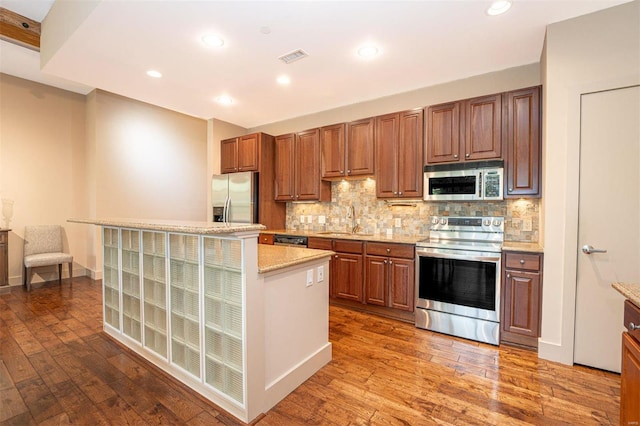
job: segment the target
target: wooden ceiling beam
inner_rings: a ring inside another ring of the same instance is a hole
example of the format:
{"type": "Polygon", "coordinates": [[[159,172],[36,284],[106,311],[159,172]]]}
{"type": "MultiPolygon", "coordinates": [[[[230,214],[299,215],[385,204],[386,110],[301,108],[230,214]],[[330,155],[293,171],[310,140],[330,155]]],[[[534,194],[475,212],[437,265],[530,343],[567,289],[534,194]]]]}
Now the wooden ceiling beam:
{"type": "Polygon", "coordinates": [[[40,51],[40,46],[41,24],[38,22],[25,17],[7,9],[0,7],[0,39],[23,46],[30,49],[40,51]]]}

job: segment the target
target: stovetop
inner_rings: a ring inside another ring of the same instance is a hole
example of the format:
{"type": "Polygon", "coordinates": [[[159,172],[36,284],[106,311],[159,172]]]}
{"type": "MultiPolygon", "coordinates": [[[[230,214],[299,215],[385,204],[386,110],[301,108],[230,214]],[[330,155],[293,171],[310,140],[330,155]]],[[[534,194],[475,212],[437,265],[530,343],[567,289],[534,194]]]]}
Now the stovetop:
{"type": "Polygon", "coordinates": [[[487,252],[501,252],[504,239],[504,218],[500,217],[443,217],[435,216],[430,219],[430,238],[419,242],[416,245],[423,248],[437,248],[455,250],[482,251],[487,252]]]}

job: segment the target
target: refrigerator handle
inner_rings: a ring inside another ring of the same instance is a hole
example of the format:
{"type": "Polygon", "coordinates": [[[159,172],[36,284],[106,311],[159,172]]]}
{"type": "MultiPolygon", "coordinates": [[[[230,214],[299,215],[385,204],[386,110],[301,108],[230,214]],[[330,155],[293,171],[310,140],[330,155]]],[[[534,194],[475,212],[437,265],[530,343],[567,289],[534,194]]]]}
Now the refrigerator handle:
{"type": "Polygon", "coordinates": [[[225,223],[229,223],[229,212],[231,197],[229,196],[228,195],[225,201],[223,216],[223,222],[225,223]]]}

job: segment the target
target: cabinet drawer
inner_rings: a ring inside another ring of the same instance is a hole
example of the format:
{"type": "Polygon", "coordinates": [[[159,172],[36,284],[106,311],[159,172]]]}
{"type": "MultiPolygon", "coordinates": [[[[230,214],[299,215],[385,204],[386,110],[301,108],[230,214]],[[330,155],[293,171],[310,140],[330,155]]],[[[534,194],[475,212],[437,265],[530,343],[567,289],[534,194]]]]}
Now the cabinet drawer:
{"type": "Polygon", "coordinates": [[[315,249],[333,250],[332,249],[332,241],[331,239],[315,237],[309,237],[308,240],[308,248],[315,249]]]}
{"type": "Polygon", "coordinates": [[[639,308],[631,302],[629,300],[625,300],[624,307],[624,325],[628,330],[629,334],[633,337],[640,343],[640,328],[637,328],[631,331],[631,323],[633,323],[635,327],[640,327],[640,308],[639,308]]]}
{"type": "Polygon", "coordinates": [[[505,267],[508,269],[519,269],[535,271],[539,271],[541,264],[541,259],[540,255],[536,254],[521,253],[513,252],[505,252],[505,267]]]}
{"type": "Polygon", "coordinates": [[[6,244],[8,241],[8,232],[4,231],[6,232],[0,232],[0,244],[6,244]]]}
{"type": "Polygon", "coordinates": [[[259,234],[259,238],[258,242],[261,244],[265,244],[272,245],[274,244],[274,235],[272,234],[259,234]]]}
{"type": "Polygon", "coordinates": [[[366,254],[371,255],[386,256],[390,257],[403,258],[413,259],[415,256],[415,249],[414,245],[400,244],[382,243],[370,242],[366,242],[366,254]]]}
{"type": "Polygon", "coordinates": [[[363,247],[364,243],[360,241],[340,240],[333,240],[333,250],[337,252],[349,253],[358,254],[363,254],[363,247]]]}

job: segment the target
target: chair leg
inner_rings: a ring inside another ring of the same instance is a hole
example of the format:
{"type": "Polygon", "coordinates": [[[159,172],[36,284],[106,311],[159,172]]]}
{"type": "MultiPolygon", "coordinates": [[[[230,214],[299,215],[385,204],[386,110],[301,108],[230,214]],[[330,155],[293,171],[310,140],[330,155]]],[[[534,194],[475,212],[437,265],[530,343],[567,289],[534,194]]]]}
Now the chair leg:
{"type": "Polygon", "coordinates": [[[61,284],[62,278],[62,263],[60,263],[59,265],[58,263],[59,280],[59,284],[61,284]]]}
{"type": "Polygon", "coordinates": [[[69,262],[68,264],[69,268],[69,274],[70,282],[72,282],[73,275],[72,270],[72,266],[73,262],[69,262]]]}
{"type": "Polygon", "coordinates": [[[26,267],[26,273],[25,273],[27,282],[26,280],[27,291],[30,291],[31,289],[31,284],[32,268],[30,267],[26,267]]]}

